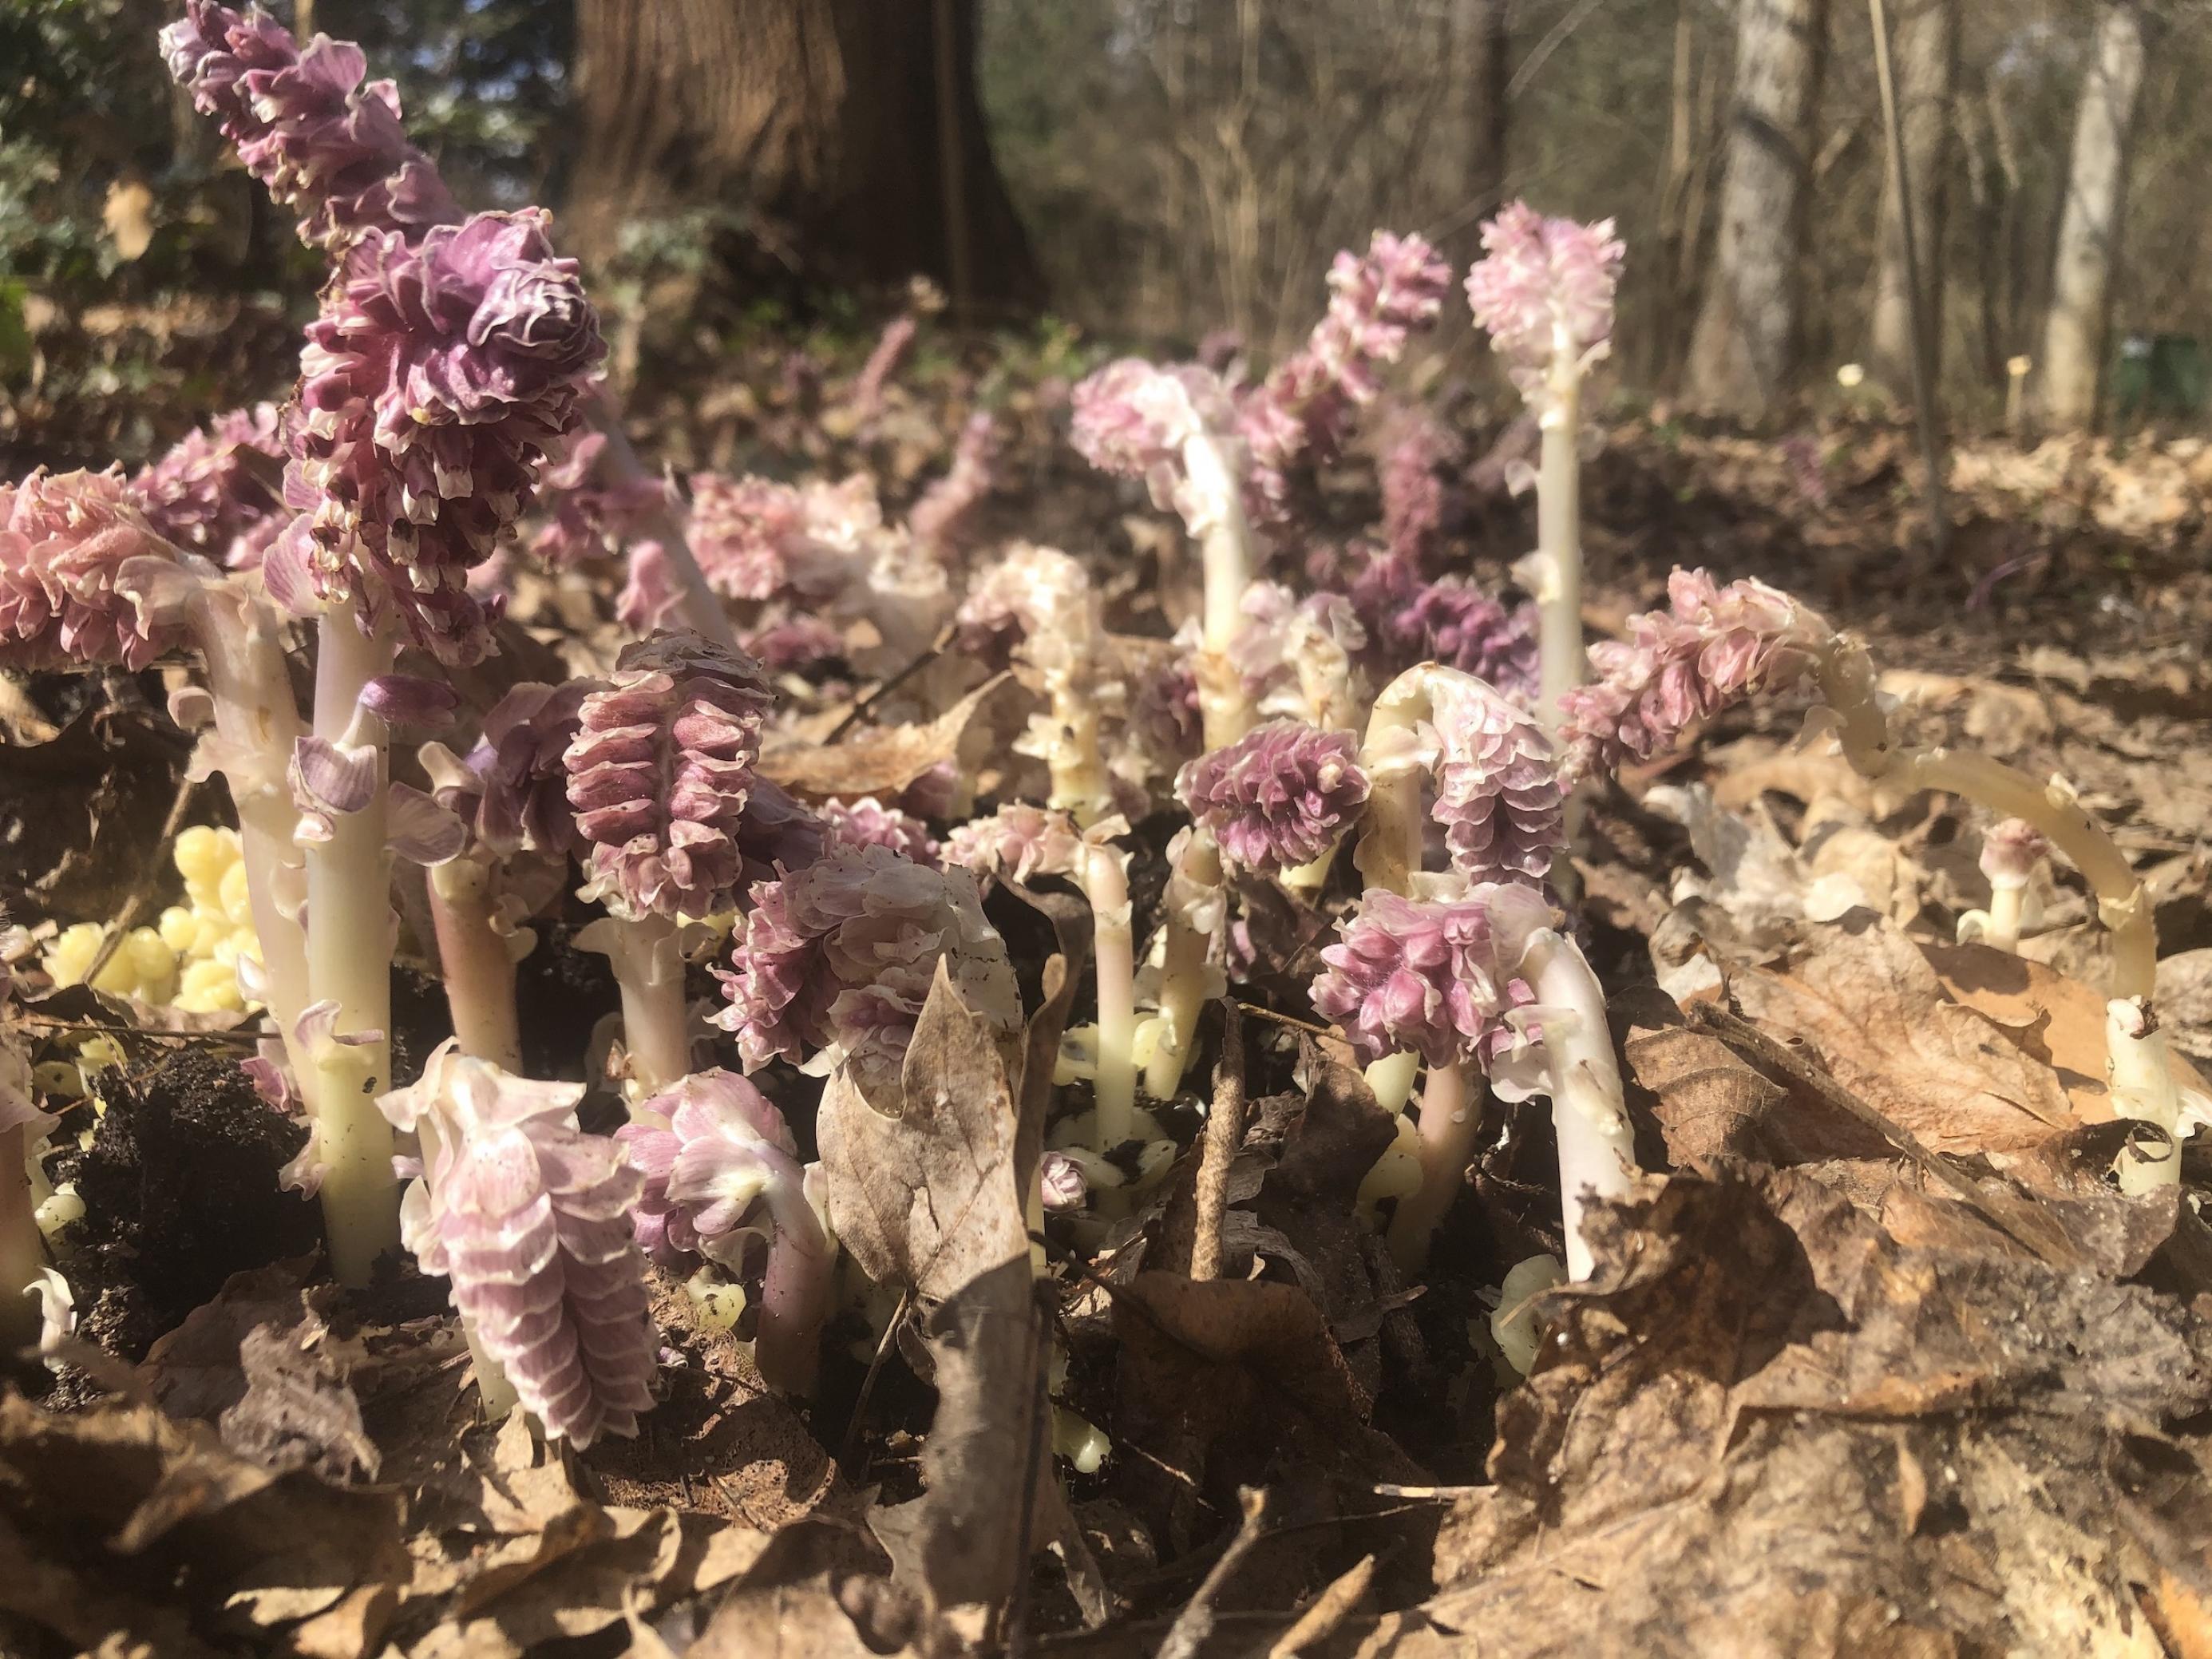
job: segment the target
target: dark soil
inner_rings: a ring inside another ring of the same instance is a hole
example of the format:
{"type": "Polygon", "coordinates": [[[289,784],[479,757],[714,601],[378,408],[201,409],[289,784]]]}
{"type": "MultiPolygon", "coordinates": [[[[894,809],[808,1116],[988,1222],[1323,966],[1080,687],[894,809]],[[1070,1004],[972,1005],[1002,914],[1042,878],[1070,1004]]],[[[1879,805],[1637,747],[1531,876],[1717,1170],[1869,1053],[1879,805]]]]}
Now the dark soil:
{"type": "Polygon", "coordinates": [[[306,1127],[265,1105],[231,1056],[187,1050],[105,1088],[107,1106],[73,1176],[87,1212],[70,1231],[70,1275],[86,1336],[126,1361],[140,1361],[152,1342],[218,1291],[231,1273],[319,1249],[321,1241],[320,1212],[312,1201],[278,1188],[278,1170],[306,1144],[306,1127]]]}

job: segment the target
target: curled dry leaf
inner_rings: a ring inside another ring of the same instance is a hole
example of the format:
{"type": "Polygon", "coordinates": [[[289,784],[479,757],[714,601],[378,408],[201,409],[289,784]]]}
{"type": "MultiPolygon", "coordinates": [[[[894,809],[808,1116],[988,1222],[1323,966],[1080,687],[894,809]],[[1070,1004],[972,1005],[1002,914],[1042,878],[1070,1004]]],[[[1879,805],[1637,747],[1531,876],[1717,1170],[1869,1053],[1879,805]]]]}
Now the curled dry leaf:
{"type": "Polygon", "coordinates": [[[868,796],[890,801],[936,769],[949,765],[970,780],[992,750],[997,709],[1005,701],[1020,702],[1020,692],[1010,675],[1001,674],[985,683],[939,717],[924,724],[857,727],[833,744],[770,741],[760,757],[757,770],[803,799],[817,802],[834,798],[849,800],[868,796]]]}

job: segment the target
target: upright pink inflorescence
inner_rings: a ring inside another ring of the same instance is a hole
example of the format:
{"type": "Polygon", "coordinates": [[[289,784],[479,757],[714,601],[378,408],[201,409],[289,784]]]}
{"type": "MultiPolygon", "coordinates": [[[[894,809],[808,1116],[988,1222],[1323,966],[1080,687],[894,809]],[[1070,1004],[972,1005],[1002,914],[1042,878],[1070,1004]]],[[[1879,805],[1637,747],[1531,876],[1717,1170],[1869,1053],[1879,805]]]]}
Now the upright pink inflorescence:
{"type": "Polygon", "coordinates": [[[402,1200],[404,1240],[426,1273],[450,1277],[454,1301],[487,1354],[503,1369],[523,1405],[542,1420],[548,1434],[586,1447],[601,1434],[635,1435],[638,1413],[650,1408],[658,1345],[648,1317],[644,1258],[633,1239],[629,1213],[645,1184],[615,1141],[580,1132],[574,1112],[582,1085],[528,1081],[457,1050],[450,1041],[434,1052],[418,1083],[380,1097],[381,1111],[402,1133],[424,1133],[434,1152],[402,1200]]]}
{"type": "Polygon", "coordinates": [[[1532,404],[1544,401],[1547,376],[1560,365],[1577,375],[1609,351],[1617,283],[1626,251],[1609,219],[1591,225],[1540,215],[1524,203],[1511,203],[1482,228],[1486,257],[1473,266],[1464,285],[1475,322],[1487,331],[1516,386],[1532,404]]]}
{"type": "Polygon", "coordinates": [[[118,471],[48,474],[42,470],[15,485],[0,484],[0,661],[18,668],[46,668],[75,662],[142,668],[183,639],[181,631],[161,608],[149,602],[126,568],[136,559],[173,562],[174,554],[143,517],[138,499],[118,471]]]}
{"type": "Polygon", "coordinates": [[[1020,1024],[1018,998],[1004,943],[983,916],[974,878],[963,869],[939,870],[917,864],[885,847],[834,847],[819,862],[780,880],[757,884],[727,972],[718,970],[728,1003],[716,1022],[735,1035],[748,1072],[780,1057],[820,1073],[848,1061],[866,1091],[896,1085],[900,1066],[940,959],[969,1006],[1011,1034],[1020,1024]]]}
{"type": "Polygon", "coordinates": [[[645,1182],[633,1219],[637,1243],[662,1265],[679,1271],[702,1256],[735,1277],[747,1272],[747,1243],[763,1238],[767,1246],[755,1351],[763,1376],[775,1386],[802,1390],[812,1382],[833,1280],[835,1246],[808,1194],[807,1171],[798,1161],[796,1144],[779,1110],[745,1079],[718,1068],[688,1076],[639,1105],[634,1121],[616,1133],[645,1182]]]}
{"type": "Polygon", "coordinates": [[[1227,389],[1212,372],[1193,365],[1162,368],[1136,357],[1116,360],[1079,383],[1072,392],[1071,443],[1087,462],[1106,473],[1145,479],[1156,507],[1182,513],[1188,520],[1200,505],[1189,495],[1182,455],[1183,446],[1195,435],[1227,436],[1235,429],[1237,412],[1227,389]]]}
{"type": "Polygon", "coordinates": [[[544,456],[577,425],[580,401],[604,349],[574,261],[554,257],[539,210],[477,215],[459,226],[438,226],[414,244],[396,233],[370,229],[353,246],[307,332],[300,395],[302,416],[286,482],[287,502],[301,514],[278,556],[304,559],[313,586],[327,600],[361,599],[373,623],[394,616],[415,640],[449,663],[472,662],[491,648],[486,606],[467,590],[467,577],[526,510],[544,456]]]}
{"type": "Polygon", "coordinates": [[[1565,788],[1552,739],[1526,710],[1481,681],[1440,676],[1431,688],[1431,726],[1437,739],[1433,816],[1445,829],[1446,845],[1455,868],[1477,883],[1522,882],[1541,884],[1565,842],[1565,788]]]}
{"type": "Polygon", "coordinates": [[[1380,888],[1369,890],[1352,915],[1340,923],[1340,940],[1321,952],[1326,968],[1313,984],[1315,1010],[1336,1024],[1363,1060],[1370,1061],[1398,1050],[1411,1051],[1435,1067],[1482,1058],[1509,1038],[1504,1016],[1531,999],[1514,984],[1531,933],[1557,921],[1550,905],[1534,890],[1517,884],[1460,885],[1448,896],[1412,899],[1380,888]]]}
{"type": "Polygon", "coordinates": [[[1813,665],[1815,653],[1834,636],[1824,619],[1781,592],[1748,577],[1720,587],[1706,572],[1676,569],[1668,578],[1669,608],[1632,617],[1627,641],[1601,641],[1589,649],[1595,678],[1563,696],[1561,738],[1570,775],[1617,768],[1627,759],[1647,760],[1672,746],[1687,726],[1753,695],[1796,684],[1813,665]]]}
{"type": "Polygon", "coordinates": [[[933,866],[939,861],[939,847],[926,823],[894,805],[887,805],[872,795],[850,801],[833,799],[824,803],[821,813],[831,842],[841,846],[883,846],[917,863],[933,866]]]}
{"type": "Polygon", "coordinates": [[[372,228],[415,234],[462,217],[432,161],[406,140],[397,90],[388,79],[363,84],[368,65],[359,46],[319,35],[302,50],[291,33],[256,4],[240,11],[212,0],[185,0],[184,17],[162,31],[162,45],[172,76],[189,89],[198,109],[215,117],[248,169],[278,201],[301,208],[300,234],[309,244],[337,246],[350,236],[372,228]]]}
{"type": "Polygon", "coordinates": [[[775,699],[757,662],[692,634],[659,635],[625,647],[608,684],[581,700],[577,733],[564,752],[568,798],[588,852],[590,882],[612,912],[622,915],[702,915],[733,906],[745,872],[740,838],[747,810],[759,781],[754,775],[762,725],[775,699]]]}
{"type": "Polygon", "coordinates": [[[1532,705],[1539,693],[1539,630],[1534,606],[1525,603],[1511,607],[1485,593],[1466,577],[1447,576],[1421,586],[1388,613],[1384,625],[1385,640],[1399,661],[1433,660],[1480,678],[1517,702],[1532,705]]]}
{"type": "Polygon", "coordinates": [[[274,478],[287,452],[277,406],[264,402],[252,408],[233,410],[194,430],[131,479],[131,486],[150,526],[170,543],[238,568],[258,562],[270,525],[282,511],[274,478]]]}
{"type": "Polygon", "coordinates": [[[1237,742],[1202,756],[1181,769],[1176,793],[1195,819],[1212,833],[1224,856],[1233,864],[1270,873],[1296,869],[1325,855],[1356,819],[1370,793],[1370,779],[1358,763],[1358,738],[1349,731],[1325,731],[1292,720],[1275,720],[1255,728],[1237,742]]]}

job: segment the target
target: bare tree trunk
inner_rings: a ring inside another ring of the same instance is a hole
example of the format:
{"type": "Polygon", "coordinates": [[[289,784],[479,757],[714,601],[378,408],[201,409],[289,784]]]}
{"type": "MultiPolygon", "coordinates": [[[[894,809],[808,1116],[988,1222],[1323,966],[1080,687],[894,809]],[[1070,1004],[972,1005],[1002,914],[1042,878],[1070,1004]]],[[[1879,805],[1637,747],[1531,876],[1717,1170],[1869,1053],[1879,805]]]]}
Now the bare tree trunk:
{"type": "MultiPolygon", "coordinates": [[[[1943,250],[1953,106],[1959,55],[1960,15],[1957,0],[1898,0],[1894,35],[1899,106],[1913,228],[1922,266],[1925,360],[1933,386],[1940,380],[1942,341],[1943,250]]],[[[1869,364],[1872,374],[1894,398],[1905,396],[1911,386],[1912,307],[1893,170],[1885,169],[1881,228],[1869,364]]]]}
{"type": "Polygon", "coordinates": [[[1469,101],[1465,190],[1468,203],[1486,218],[1504,203],[1510,131],[1510,0],[1463,0],[1459,21],[1464,66],[1462,78],[1469,101]]]}
{"type": "Polygon", "coordinates": [[[2040,408],[2044,419],[2065,425],[2087,425],[2094,419],[2124,204],[2129,143],[2144,68],[2143,19],[2136,0],[2118,0],[2103,15],[2078,113],[2042,350],[2040,408]]]}
{"type": "Polygon", "coordinates": [[[1736,81],[1715,263],[1696,327],[1689,367],[1688,397],[1699,406],[1756,419],[1775,411],[1794,390],[1801,347],[1801,256],[1810,202],[1810,159],[1826,54],[1827,0],[1740,0],[1736,81]]]}
{"type": "Polygon", "coordinates": [[[787,234],[798,257],[842,279],[890,283],[921,271],[949,283],[959,268],[981,301],[1026,301],[1039,295],[1038,270],[992,156],[975,87],[975,0],[933,5],[916,0],[575,0],[581,144],[569,216],[579,246],[603,257],[625,220],[667,208],[739,197],[763,216],[769,240],[787,234]],[[946,204],[956,200],[962,224],[948,223],[946,204]],[[941,83],[950,81],[953,106],[942,108],[941,83]]]}

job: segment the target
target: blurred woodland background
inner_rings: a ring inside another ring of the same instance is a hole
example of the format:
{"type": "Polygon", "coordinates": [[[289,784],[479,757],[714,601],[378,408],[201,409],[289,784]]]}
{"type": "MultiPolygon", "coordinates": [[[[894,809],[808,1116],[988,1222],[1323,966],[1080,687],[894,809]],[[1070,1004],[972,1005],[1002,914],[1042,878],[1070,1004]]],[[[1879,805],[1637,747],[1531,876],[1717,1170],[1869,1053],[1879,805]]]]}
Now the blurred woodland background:
{"type": "MultiPolygon", "coordinates": [[[[1867,0],[293,0],[273,7],[300,29],[356,38],[399,83],[412,133],[471,204],[556,204],[563,244],[586,258],[625,383],[702,385],[763,329],[866,340],[920,273],[950,295],[951,320],[1066,339],[1191,348],[1227,329],[1264,360],[1311,322],[1328,257],[1379,226],[1426,233],[1465,264],[1483,216],[1518,194],[1551,213],[1615,218],[1629,247],[1614,379],[1621,394],[1772,426],[1863,365],[1863,398],[1911,393],[1911,309],[1867,0]]],[[[2212,299],[2200,276],[2212,212],[2212,8],[2200,0],[1887,0],[1906,167],[1941,402],[1953,428],[2200,419],[2212,299]]],[[[16,463],[143,455],[208,409],[282,391],[314,280],[313,259],[167,78],[152,46],[162,0],[0,0],[0,444],[16,463]]],[[[1487,373],[1465,326],[1439,331],[1466,374],[1487,373]]]]}

